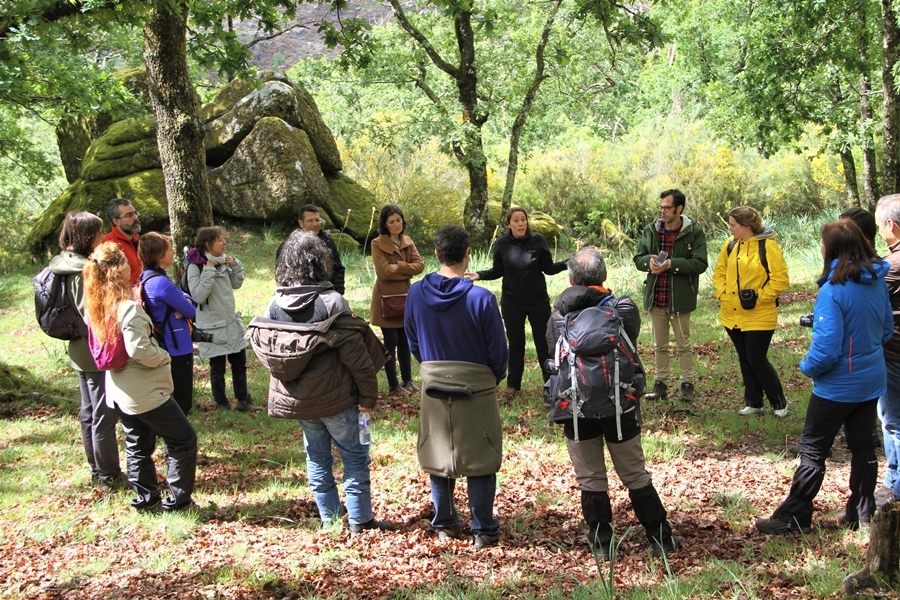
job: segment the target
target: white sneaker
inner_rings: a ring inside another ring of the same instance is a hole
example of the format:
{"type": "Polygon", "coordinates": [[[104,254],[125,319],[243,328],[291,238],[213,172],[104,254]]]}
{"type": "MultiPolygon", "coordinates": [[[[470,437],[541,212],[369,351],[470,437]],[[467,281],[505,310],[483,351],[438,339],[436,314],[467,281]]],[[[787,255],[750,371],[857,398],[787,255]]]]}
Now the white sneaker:
{"type": "Polygon", "coordinates": [[[787,416],[788,414],[788,408],[786,404],[784,407],[785,408],[773,410],[776,417],[783,418],[787,416]]]}
{"type": "Polygon", "coordinates": [[[739,411],[739,415],[745,416],[760,413],[764,409],[750,406],[746,406],[739,411]]]}

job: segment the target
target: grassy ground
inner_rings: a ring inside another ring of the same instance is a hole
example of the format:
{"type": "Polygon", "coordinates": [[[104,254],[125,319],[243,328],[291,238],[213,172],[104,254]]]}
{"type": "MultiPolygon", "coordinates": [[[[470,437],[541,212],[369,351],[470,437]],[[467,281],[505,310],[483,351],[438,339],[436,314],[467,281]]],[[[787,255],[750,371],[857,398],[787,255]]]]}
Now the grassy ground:
{"type": "MultiPolygon", "coordinates": [[[[209,524],[176,515],[146,517],[128,510],[129,492],[105,494],[91,489],[80,443],[76,379],[67,366],[63,344],[42,335],[34,324],[30,279],[36,269],[0,276],[0,345],[6,365],[0,377],[0,598],[113,598],[117,597],[292,598],[823,598],[836,594],[842,578],[862,565],[867,535],[840,529],[835,519],[846,498],[850,454],[838,443],[819,496],[813,534],[771,538],[754,533],[753,518],[770,513],[787,493],[796,460],[784,457],[786,448],[798,438],[810,387],[796,366],[808,346],[810,332],[797,326],[798,317],[811,310],[820,262],[814,220],[777,224],[789,263],[792,285],[784,300],[770,354],[786,386],[792,414],[783,420],[769,412],[748,418],[736,415],[743,402],[735,353],[717,321],[709,276],[704,276],[699,309],[691,319],[697,351],[698,399],[688,406],[675,401],[643,404],[647,461],[677,534],[685,537],[685,548],[664,559],[653,559],[624,491],[614,476],[612,495],[620,546],[614,564],[595,564],[585,546],[577,492],[560,432],[547,424],[540,398],[540,375],[530,351],[522,398],[501,400],[505,440],[496,509],[504,534],[499,547],[476,553],[467,541],[439,541],[428,528],[431,509],[427,480],[416,463],[417,400],[387,399],[375,413],[372,453],[373,499],[377,516],[398,523],[398,532],[351,535],[343,527],[321,529],[306,478],[302,438],[296,424],[264,415],[213,412],[205,363],[195,370],[197,410],[190,415],[210,464],[199,469],[197,500],[217,513],[209,524]]],[[[268,231],[231,231],[228,250],[244,262],[248,280],[236,296],[245,321],[260,313],[273,293],[273,259],[281,235],[268,231]]],[[[348,299],[355,312],[367,317],[374,272],[367,256],[346,255],[348,299]]],[[[643,275],[634,270],[628,256],[609,256],[610,285],[618,295],[639,295],[643,275]]],[[[249,377],[253,398],[265,400],[267,373],[251,357],[249,377]]],[[[649,324],[645,322],[639,347],[646,363],[653,365],[649,324]]],[[[711,262],[724,240],[724,230],[710,233],[711,262]]],[[[565,287],[565,274],[547,278],[553,297],[565,287]]],[[[460,485],[456,502],[465,514],[465,485],[460,485]]],[[[489,256],[477,255],[472,268],[486,267],[489,256]]],[[[499,293],[499,282],[485,282],[488,288],[499,293]]]]}

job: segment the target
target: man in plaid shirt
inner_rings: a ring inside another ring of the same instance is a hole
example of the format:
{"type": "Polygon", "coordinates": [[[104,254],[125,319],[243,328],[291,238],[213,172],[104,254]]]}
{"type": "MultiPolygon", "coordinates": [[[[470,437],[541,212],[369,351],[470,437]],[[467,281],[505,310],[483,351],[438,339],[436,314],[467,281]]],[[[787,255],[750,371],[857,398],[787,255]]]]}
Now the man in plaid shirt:
{"type": "Polygon", "coordinates": [[[661,192],[659,204],[660,217],[643,230],[633,261],[638,269],[647,273],[644,292],[644,306],[650,315],[655,347],[655,380],[653,390],[644,397],[651,399],[667,399],[671,370],[669,346],[670,328],[674,332],[681,379],[680,398],[690,402],[694,397],[694,359],[690,336],[690,315],[696,308],[700,276],[708,267],[705,235],[699,225],[683,214],[686,200],[684,193],[675,188],[661,192]],[[666,258],[658,261],[661,254],[666,258]]]}

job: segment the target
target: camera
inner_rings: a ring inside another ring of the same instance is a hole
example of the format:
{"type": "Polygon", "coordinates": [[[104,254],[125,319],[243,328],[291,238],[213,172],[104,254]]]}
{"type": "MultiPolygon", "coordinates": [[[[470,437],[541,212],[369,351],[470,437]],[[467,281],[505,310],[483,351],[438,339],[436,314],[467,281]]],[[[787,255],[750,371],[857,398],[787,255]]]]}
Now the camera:
{"type": "Polygon", "coordinates": [[[802,327],[813,327],[813,315],[811,312],[810,314],[802,315],[799,320],[799,325],[802,327]]]}
{"type": "Polygon", "coordinates": [[[212,343],[214,338],[213,334],[205,331],[198,328],[193,328],[191,335],[191,339],[193,342],[197,342],[212,343]]]}

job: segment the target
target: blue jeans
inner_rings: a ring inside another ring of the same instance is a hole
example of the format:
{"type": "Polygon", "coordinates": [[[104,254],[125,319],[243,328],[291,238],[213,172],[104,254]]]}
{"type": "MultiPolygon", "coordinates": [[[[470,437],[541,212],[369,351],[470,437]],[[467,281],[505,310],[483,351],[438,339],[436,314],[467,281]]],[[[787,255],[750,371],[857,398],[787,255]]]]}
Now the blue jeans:
{"type": "Polygon", "coordinates": [[[374,518],[370,496],[369,447],[359,443],[358,407],[355,405],[336,415],[322,418],[299,421],[304,437],[304,444],[307,457],[307,475],[322,521],[326,523],[340,519],[342,512],[337,486],[332,470],[333,466],[332,441],[341,455],[344,467],[343,484],[346,499],[346,506],[350,523],[357,524],[367,523],[374,518]]]}
{"type": "MultiPolygon", "coordinates": [[[[471,530],[473,534],[479,534],[486,537],[497,538],[500,532],[499,523],[493,516],[493,509],[496,487],[496,474],[482,476],[467,476],[468,497],[471,519],[471,530]]],[[[430,475],[432,498],[435,510],[435,516],[432,522],[432,526],[437,529],[458,529],[460,525],[453,497],[456,480],[434,475],[430,475]]]]}
{"type": "Polygon", "coordinates": [[[887,469],[884,481],[884,485],[892,490],[894,494],[900,496],[900,362],[890,362],[885,363],[887,368],[887,393],[878,400],[878,415],[882,425],[887,469]]]}
{"type": "Polygon", "coordinates": [[[191,504],[196,475],[197,439],[195,431],[174,399],[171,395],[167,401],[155,409],[136,415],[121,414],[121,420],[125,435],[128,476],[136,495],[131,503],[133,507],[139,509],[152,506],[160,499],[156,469],[152,458],[156,445],[157,437],[162,437],[165,443],[167,459],[167,481],[170,491],[169,497],[162,502],[165,509],[175,509],[191,504]]]}
{"type": "Polygon", "coordinates": [[[119,450],[116,432],[116,425],[119,420],[119,412],[117,408],[111,408],[106,404],[105,385],[105,371],[78,371],[81,399],[79,417],[83,444],[87,461],[91,470],[92,480],[99,482],[109,480],[122,474],[119,458],[119,450]]]}

